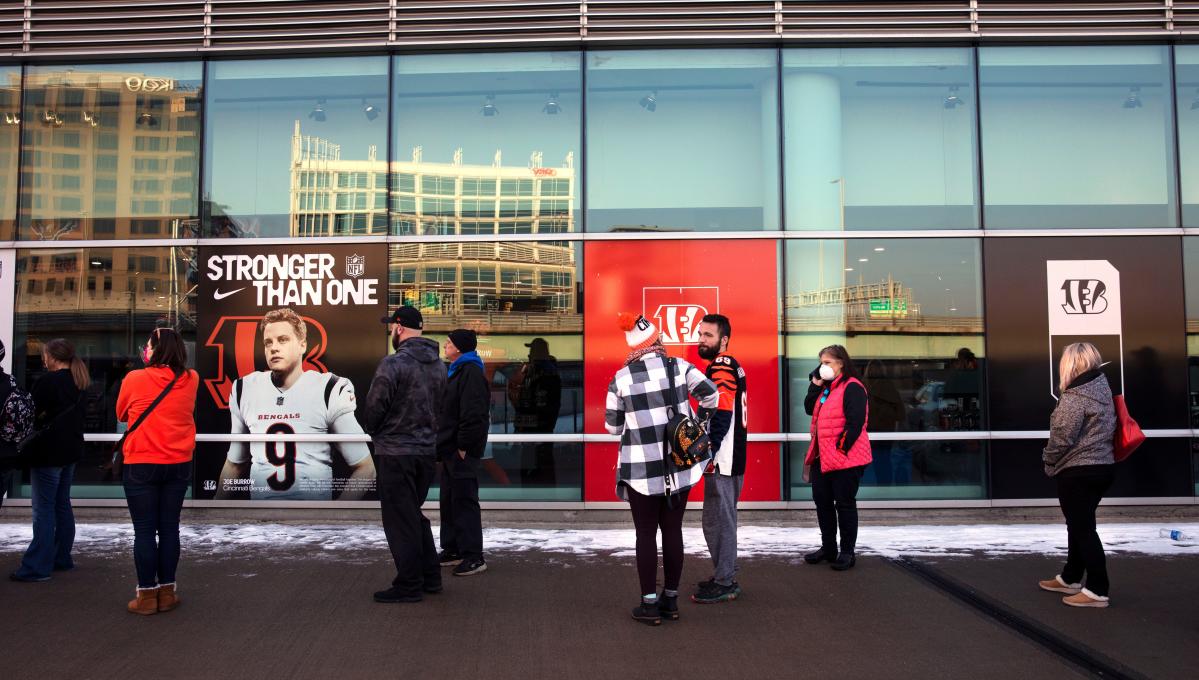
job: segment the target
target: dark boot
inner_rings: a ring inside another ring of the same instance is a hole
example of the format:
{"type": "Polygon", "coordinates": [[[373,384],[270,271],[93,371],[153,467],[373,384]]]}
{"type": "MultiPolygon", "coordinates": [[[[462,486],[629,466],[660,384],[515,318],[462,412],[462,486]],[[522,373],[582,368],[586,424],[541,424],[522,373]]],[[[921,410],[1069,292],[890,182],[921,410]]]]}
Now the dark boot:
{"type": "Polygon", "coordinates": [[[677,594],[673,596],[669,596],[664,594],[659,595],[658,603],[658,607],[662,620],[677,621],[679,618],[678,599],[677,594]]]}
{"type": "Polygon", "coordinates": [[[636,620],[643,623],[656,626],[661,624],[661,615],[658,601],[647,602],[643,599],[638,607],[632,610],[632,617],[636,620]]]}
{"type": "Polygon", "coordinates": [[[834,561],[831,562],[830,566],[833,570],[840,571],[845,571],[853,567],[856,562],[856,556],[852,553],[841,552],[834,561]]]}
{"type": "Polygon", "coordinates": [[[822,547],[815,551],[805,554],[803,558],[806,563],[811,564],[818,564],[825,561],[833,562],[836,558],[837,552],[836,548],[822,547]]]}

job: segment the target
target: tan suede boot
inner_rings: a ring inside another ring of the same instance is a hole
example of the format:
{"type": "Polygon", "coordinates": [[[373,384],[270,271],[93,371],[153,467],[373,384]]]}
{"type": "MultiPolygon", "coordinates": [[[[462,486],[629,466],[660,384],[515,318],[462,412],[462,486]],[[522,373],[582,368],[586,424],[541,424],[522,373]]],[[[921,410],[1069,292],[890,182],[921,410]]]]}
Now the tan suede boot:
{"type": "Polygon", "coordinates": [[[171,583],[169,584],[163,584],[159,586],[158,595],[157,612],[163,612],[170,611],[178,606],[179,599],[176,593],[176,584],[171,583]]]}
{"type": "Polygon", "coordinates": [[[137,614],[146,615],[156,614],[158,612],[159,600],[159,588],[142,588],[138,587],[136,593],[136,598],[128,603],[127,608],[129,612],[137,614]]]}

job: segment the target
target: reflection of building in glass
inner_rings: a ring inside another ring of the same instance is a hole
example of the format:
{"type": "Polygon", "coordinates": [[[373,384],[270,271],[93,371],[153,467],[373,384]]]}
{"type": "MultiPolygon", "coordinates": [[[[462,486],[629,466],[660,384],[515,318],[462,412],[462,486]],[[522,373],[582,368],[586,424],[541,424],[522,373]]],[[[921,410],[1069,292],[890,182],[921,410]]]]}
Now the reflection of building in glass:
{"type": "Polygon", "coordinates": [[[785,295],[786,327],[787,332],[823,331],[874,332],[928,334],[981,334],[983,329],[982,317],[953,315],[933,316],[924,314],[921,305],[914,300],[912,289],[889,277],[886,281],[813,290],[785,295]]]}
{"type": "Polygon", "coordinates": [[[497,151],[492,166],[462,164],[462,149],[456,150],[453,163],[424,163],[421,146],[413,149],[411,161],[391,163],[392,179],[390,207],[387,200],[386,162],[377,160],[377,148],[369,146],[366,160],[342,160],[341,146],[324,139],[302,134],[296,120],[292,140],[291,185],[291,235],[316,236],[363,234],[386,234],[388,207],[395,216],[398,234],[463,234],[468,235],[562,233],[574,231],[573,205],[575,193],[573,154],[568,154],[562,167],[543,167],[541,152],[533,153],[526,167],[503,166],[501,154],[497,151]]]}
{"type": "MultiPolygon", "coordinates": [[[[413,304],[428,314],[432,330],[482,324],[491,331],[577,332],[582,326],[577,311],[575,251],[569,242],[507,242],[473,241],[464,243],[404,244],[391,248],[390,305],[413,304]]],[[[400,234],[453,234],[480,235],[573,232],[575,179],[572,155],[568,155],[562,168],[543,168],[539,152],[532,155],[528,167],[503,167],[498,151],[493,166],[464,165],[461,150],[455,153],[455,163],[423,163],[419,146],[409,162],[392,163],[391,209],[400,234]]],[[[291,211],[291,232],[297,236],[316,236],[388,233],[386,162],[376,159],[376,148],[369,148],[367,160],[341,160],[341,147],[323,139],[302,135],[297,121],[293,137],[291,211]]]]}
{"type": "Polygon", "coordinates": [[[23,122],[25,157],[22,183],[23,229],[27,239],[46,240],[73,238],[188,237],[185,220],[195,217],[199,144],[199,90],[171,79],[133,72],[86,72],[69,69],[49,71],[34,68],[27,72],[23,122]]]}

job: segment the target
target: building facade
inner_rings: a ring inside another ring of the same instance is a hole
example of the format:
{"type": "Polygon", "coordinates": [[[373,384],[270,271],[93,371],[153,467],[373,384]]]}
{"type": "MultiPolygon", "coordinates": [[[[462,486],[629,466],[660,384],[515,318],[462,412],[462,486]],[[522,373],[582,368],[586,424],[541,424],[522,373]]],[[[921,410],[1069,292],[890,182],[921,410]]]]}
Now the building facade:
{"type": "MultiPolygon", "coordinates": [[[[122,491],[94,472],[120,431],[112,409],[123,375],[139,366],[138,349],[156,326],[179,329],[203,373],[225,345],[226,313],[212,264],[249,255],[327,258],[330,274],[295,273],[296,291],[362,291],[377,258],[386,264],[376,306],[418,306],[434,339],[459,326],[477,330],[492,389],[492,432],[482,493],[486,502],[523,507],[609,507],[615,498],[615,444],[601,426],[606,383],[624,358],[616,312],[642,312],[659,326],[670,352],[695,360],[694,329],[703,313],[724,313],[733,321],[732,351],[749,372],[750,460],[744,499],[750,508],[810,507],[810,492],[800,473],[811,430],[802,402],[821,347],[845,344],[868,385],[874,454],[860,497],[875,505],[973,507],[1047,504],[1055,493],[1039,466],[1063,345],[1086,338],[1102,347],[1109,377],[1151,439],[1119,472],[1113,495],[1118,503],[1195,504],[1199,487],[1199,454],[1193,451],[1199,384],[1199,11],[1168,2],[1153,10],[1121,3],[897,3],[774,2],[447,4],[439,9],[381,0],[332,9],[328,3],[177,3],[175,18],[137,17],[128,3],[98,1],[87,13],[33,0],[15,14],[1,8],[0,99],[0,294],[10,371],[29,386],[43,373],[39,348],[55,336],[75,342],[95,380],[86,401],[88,451],[75,488],[81,502],[116,502],[122,491]]],[[[366,386],[354,373],[389,352],[385,330],[367,313],[338,312],[336,333],[309,294],[292,302],[327,335],[306,361],[366,386]],[[374,347],[347,357],[335,341],[348,323],[374,347]]],[[[231,441],[263,438],[229,433],[216,387],[204,403],[197,470],[211,468],[231,441]]],[[[215,491],[198,471],[193,502],[207,504],[215,491]]],[[[251,342],[241,363],[238,371],[255,368],[251,342]]],[[[9,494],[27,498],[28,480],[18,480],[9,494]]]]}

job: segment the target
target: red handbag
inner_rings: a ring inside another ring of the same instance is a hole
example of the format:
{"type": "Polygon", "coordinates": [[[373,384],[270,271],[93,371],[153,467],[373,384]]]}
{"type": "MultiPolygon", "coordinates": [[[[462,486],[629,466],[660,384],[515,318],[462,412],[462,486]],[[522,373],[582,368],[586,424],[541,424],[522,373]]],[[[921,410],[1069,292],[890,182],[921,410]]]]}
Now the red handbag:
{"type": "Polygon", "coordinates": [[[1123,395],[1115,395],[1114,400],[1114,405],[1116,420],[1116,427],[1114,435],[1114,457],[1116,462],[1120,462],[1126,459],[1144,442],[1146,438],[1138,423],[1130,416],[1123,395]]]}

